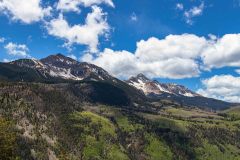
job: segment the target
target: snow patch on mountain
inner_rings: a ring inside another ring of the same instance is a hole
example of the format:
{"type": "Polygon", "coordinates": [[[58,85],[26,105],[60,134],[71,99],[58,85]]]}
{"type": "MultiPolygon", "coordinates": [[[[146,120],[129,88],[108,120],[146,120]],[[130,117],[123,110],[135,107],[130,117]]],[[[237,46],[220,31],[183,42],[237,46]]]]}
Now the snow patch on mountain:
{"type": "Polygon", "coordinates": [[[60,77],[64,79],[78,80],[82,80],[84,78],[77,77],[73,75],[72,75],[70,67],[69,69],[59,68],[52,66],[52,67],[49,72],[50,75],[54,77],[60,77]]]}

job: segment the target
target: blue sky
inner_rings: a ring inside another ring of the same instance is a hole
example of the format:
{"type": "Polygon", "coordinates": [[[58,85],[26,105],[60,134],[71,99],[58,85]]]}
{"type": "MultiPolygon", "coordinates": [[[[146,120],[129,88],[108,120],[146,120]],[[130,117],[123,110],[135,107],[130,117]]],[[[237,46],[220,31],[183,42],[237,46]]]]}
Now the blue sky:
{"type": "Polygon", "coordinates": [[[2,0],[0,4],[0,61],[9,61],[21,58],[34,58],[39,59],[55,53],[62,53],[68,56],[75,58],[80,61],[86,61],[101,66],[112,74],[122,79],[125,79],[141,72],[154,79],[164,82],[181,84],[204,95],[229,101],[240,102],[240,79],[239,74],[240,64],[239,60],[240,56],[240,0],[234,0],[134,0],[23,0],[19,2],[11,0],[2,0]]]}

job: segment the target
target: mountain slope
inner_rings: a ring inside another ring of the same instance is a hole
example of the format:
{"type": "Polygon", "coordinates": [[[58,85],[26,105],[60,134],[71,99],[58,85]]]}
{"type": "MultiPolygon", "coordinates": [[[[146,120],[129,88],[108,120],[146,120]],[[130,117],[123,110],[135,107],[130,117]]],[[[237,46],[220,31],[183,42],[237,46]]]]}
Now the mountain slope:
{"type": "Polygon", "coordinates": [[[22,81],[35,82],[47,80],[48,79],[44,76],[37,70],[27,67],[19,67],[18,65],[5,63],[0,63],[0,78],[1,80],[16,81],[22,81]]]}
{"type": "Polygon", "coordinates": [[[158,159],[171,160],[179,159],[184,160],[190,160],[194,159],[205,160],[226,159],[237,160],[240,156],[239,144],[240,140],[239,119],[232,119],[213,112],[203,111],[197,108],[190,108],[183,106],[170,107],[164,104],[158,112],[152,113],[139,110],[135,111],[121,106],[99,104],[90,102],[84,96],[80,96],[75,93],[84,92],[85,88],[80,88],[86,84],[52,84],[30,83],[5,83],[0,83],[1,88],[0,93],[0,140],[7,143],[0,143],[0,159],[34,159],[38,160],[59,159],[80,159],[84,160],[97,159],[120,160],[154,160],[158,159]],[[76,89],[74,92],[72,88],[76,89]]]}

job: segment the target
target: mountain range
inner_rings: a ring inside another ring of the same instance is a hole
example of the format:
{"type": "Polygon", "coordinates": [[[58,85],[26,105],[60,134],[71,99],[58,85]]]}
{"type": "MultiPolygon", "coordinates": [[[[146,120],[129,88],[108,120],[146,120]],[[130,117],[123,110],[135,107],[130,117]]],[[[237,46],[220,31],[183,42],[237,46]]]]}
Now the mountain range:
{"type": "MultiPolygon", "coordinates": [[[[65,56],[61,54],[56,54],[40,60],[32,59],[22,59],[18,60],[8,63],[9,64],[15,65],[19,67],[23,67],[30,68],[38,72],[40,77],[47,79],[56,78],[68,80],[77,80],[75,81],[90,79],[88,80],[92,80],[99,81],[97,80],[108,81],[112,81],[117,78],[112,77],[108,72],[101,68],[95,65],[83,62],[79,62],[75,60],[65,56]]],[[[154,94],[158,95],[162,93],[167,93],[175,95],[180,95],[190,97],[201,96],[188,89],[183,86],[175,84],[162,84],[157,81],[153,81],[149,79],[142,74],[139,74],[135,77],[131,77],[126,83],[142,91],[147,95],[154,94]]]]}
{"type": "Polygon", "coordinates": [[[196,106],[202,108],[218,110],[224,109],[228,108],[232,106],[236,106],[237,104],[222,101],[210,98],[204,97],[196,93],[181,85],[161,83],[155,80],[151,80],[142,74],[139,74],[135,77],[131,77],[129,80],[123,81],[116,78],[103,69],[95,65],[84,62],[79,62],[75,60],[60,54],[55,55],[51,55],[47,57],[40,60],[32,59],[21,59],[7,63],[0,63],[0,79],[5,80],[27,82],[40,82],[57,83],[71,81],[87,81],[104,82],[110,85],[116,86],[125,92],[131,93],[130,97],[134,97],[138,99],[144,99],[143,94],[150,101],[158,101],[164,99],[177,102],[182,105],[192,106],[196,106]],[[141,95],[140,98],[135,95],[141,95]],[[133,92],[128,92],[129,89],[133,92]]]}

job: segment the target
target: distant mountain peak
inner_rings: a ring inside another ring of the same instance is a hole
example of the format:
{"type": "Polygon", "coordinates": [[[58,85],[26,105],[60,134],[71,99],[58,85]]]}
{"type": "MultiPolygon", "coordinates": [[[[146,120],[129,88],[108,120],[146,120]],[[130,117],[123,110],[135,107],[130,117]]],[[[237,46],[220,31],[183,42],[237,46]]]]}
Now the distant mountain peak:
{"type": "Polygon", "coordinates": [[[184,96],[189,97],[193,97],[200,96],[200,95],[190,90],[184,86],[176,84],[170,83],[169,84],[165,83],[161,83],[156,80],[151,80],[144,75],[144,74],[141,73],[136,76],[137,77],[132,77],[128,80],[126,81],[129,85],[133,86],[138,89],[142,91],[147,95],[153,94],[158,95],[165,93],[171,94],[184,96]]]}

